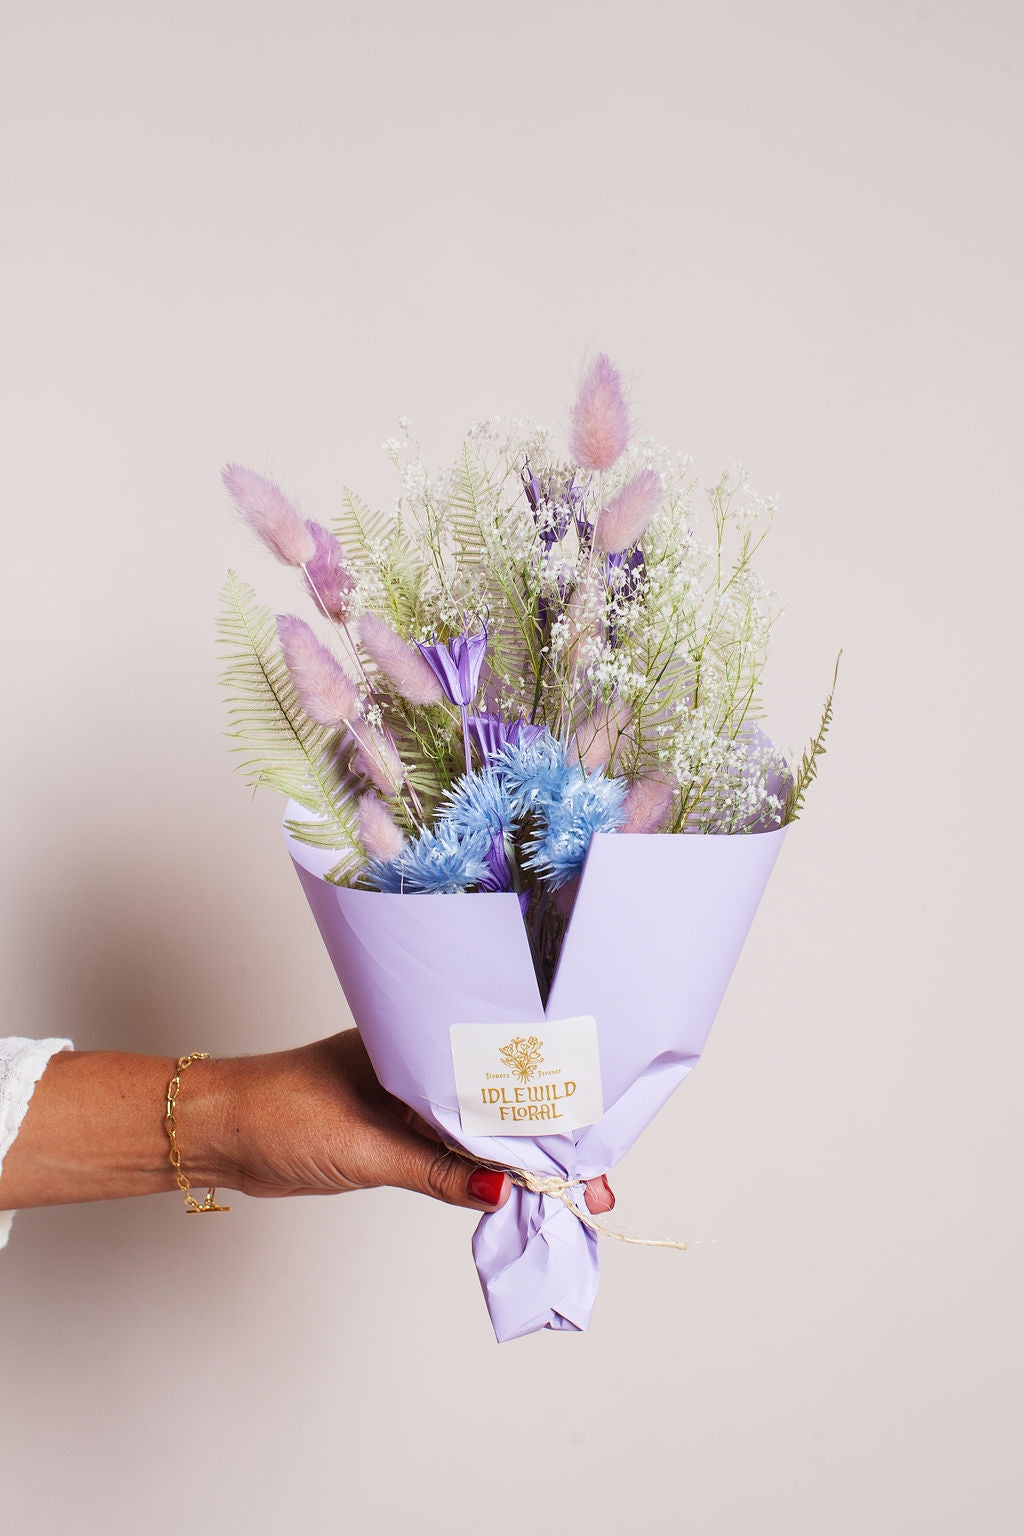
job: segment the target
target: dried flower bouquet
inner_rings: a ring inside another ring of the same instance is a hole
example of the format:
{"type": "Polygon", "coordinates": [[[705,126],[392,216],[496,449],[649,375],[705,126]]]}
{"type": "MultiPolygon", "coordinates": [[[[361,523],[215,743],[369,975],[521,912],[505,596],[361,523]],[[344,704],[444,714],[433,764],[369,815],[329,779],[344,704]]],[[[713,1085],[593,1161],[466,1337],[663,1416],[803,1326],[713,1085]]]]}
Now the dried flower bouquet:
{"type": "Polygon", "coordinates": [[[708,492],[711,537],[699,537],[691,461],[632,435],[620,372],[602,354],[585,370],[571,414],[568,461],[557,456],[551,435],[528,422],[499,419],[472,426],[455,466],[432,478],[409,431],[384,446],[401,474],[402,491],[389,515],[374,515],[349,492],[334,531],[305,518],[271,480],[231,464],[223,480],[242,517],[278,559],[298,569],[319,631],[294,614],[274,619],[232,573],[225,589],[220,633],[227,646],[232,722],[250,782],[279,788],[291,799],[286,825],[290,851],[380,1078],[452,1143],[520,1170],[527,1186],[477,1230],[476,1258],[499,1339],[545,1327],[585,1328],[596,1287],[596,1245],[577,1198],[578,1182],[610,1168],[698,1057],[787,824],[796,818],[824,747],[832,700],[801,763],[793,767],[759,727],[761,681],[777,603],[753,565],[775,509],[734,469],[708,492]],[[499,1070],[519,1038],[548,1044],[530,1084],[499,1070]],[[472,1025],[471,1055],[493,1028],[493,1070],[457,1057],[456,1030],[472,1025]],[[478,1076],[482,1108],[473,1111],[461,1075],[478,1076]],[[558,1085],[571,1084],[578,1108],[558,1104],[558,1085]],[[589,1074],[599,1105],[578,1086],[589,1074]],[[447,902],[469,892],[488,902],[447,902]]]}

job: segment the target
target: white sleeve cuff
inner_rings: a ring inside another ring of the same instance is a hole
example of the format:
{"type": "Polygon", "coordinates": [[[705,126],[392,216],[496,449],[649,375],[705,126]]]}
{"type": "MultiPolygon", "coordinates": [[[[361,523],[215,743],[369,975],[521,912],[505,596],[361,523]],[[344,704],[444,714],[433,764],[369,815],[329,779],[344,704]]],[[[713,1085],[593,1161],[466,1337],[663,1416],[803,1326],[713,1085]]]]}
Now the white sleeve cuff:
{"type": "MultiPolygon", "coordinates": [[[[0,1038],[0,1170],[5,1156],[17,1136],[36,1085],[52,1056],[61,1050],[73,1050],[71,1040],[54,1038],[39,1040],[17,1037],[0,1038]]],[[[13,1212],[0,1212],[0,1249],[5,1246],[9,1235],[13,1212]]]]}

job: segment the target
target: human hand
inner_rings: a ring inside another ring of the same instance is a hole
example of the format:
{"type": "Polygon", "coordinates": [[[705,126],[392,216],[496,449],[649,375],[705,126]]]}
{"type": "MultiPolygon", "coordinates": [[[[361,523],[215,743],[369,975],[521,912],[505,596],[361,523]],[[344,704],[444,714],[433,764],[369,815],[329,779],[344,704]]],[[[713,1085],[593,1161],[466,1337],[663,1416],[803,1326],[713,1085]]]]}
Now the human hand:
{"type": "MultiPolygon", "coordinates": [[[[311,1045],[270,1055],[209,1063],[207,1090],[219,1086],[223,1118],[216,1136],[216,1183],[259,1197],[335,1193],[388,1185],[426,1194],[450,1204],[481,1210],[495,1210],[507,1202],[512,1186],[507,1173],[475,1166],[448,1150],[422,1121],[379,1085],[358,1032],[352,1029],[311,1045]]],[[[587,1183],[585,1198],[592,1215],[608,1212],[615,1199],[605,1177],[587,1183]]]]}
{"type": "MultiPolygon", "coordinates": [[[[200,1060],[190,1067],[175,1108],[177,1141],[183,1168],[193,1186],[218,1186],[261,1197],[336,1193],[391,1184],[482,1212],[499,1208],[509,1197],[512,1181],[502,1171],[476,1166],[441,1145],[433,1131],[379,1085],[357,1031],[351,1030],[305,1047],[253,1057],[200,1060]]],[[[163,1057],[97,1051],[54,1055],[36,1088],[22,1127],[0,1171],[0,1209],[122,1198],[174,1189],[161,1108],[174,1061],[163,1057]]],[[[612,1209],[615,1200],[604,1177],[588,1182],[585,1199],[593,1215],[612,1209]]]]}

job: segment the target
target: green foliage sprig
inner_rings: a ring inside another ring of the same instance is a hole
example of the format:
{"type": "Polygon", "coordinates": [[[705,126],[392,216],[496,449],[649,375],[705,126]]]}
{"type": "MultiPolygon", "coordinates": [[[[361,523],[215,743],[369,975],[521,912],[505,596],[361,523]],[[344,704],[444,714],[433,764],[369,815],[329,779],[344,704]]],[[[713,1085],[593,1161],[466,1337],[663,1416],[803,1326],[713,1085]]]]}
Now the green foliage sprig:
{"type": "Polygon", "coordinates": [[[834,695],[842,652],[837,657],[831,686],[827,696],[818,730],[804,754],[795,775],[786,810],[786,823],[797,821],[802,810],[805,793],[810,784],[817,777],[817,760],[826,753],[825,739],[832,721],[834,695]]]}
{"type": "Polygon", "coordinates": [[[266,784],[305,807],[317,819],[311,823],[297,823],[291,828],[302,840],[338,851],[340,875],[354,874],[365,858],[358,837],[352,783],[339,732],[315,724],[302,709],[278,643],[273,615],[258,602],[251,588],[230,571],[222,593],[218,629],[226,664],[221,681],[230,691],[228,734],[239,744],[232,750],[244,755],[238,769],[254,788],[266,784]]]}

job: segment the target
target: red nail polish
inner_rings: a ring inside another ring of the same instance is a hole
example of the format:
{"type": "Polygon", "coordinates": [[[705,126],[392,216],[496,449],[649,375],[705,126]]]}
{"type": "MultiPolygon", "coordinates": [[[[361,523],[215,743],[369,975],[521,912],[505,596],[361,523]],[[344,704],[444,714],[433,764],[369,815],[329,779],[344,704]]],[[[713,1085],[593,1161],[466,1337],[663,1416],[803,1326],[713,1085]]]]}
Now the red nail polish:
{"type": "Polygon", "coordinates": [[[492,1207],[496,1206],[503,1193],[505,1176],[500,1170],[476,1169],[470,1176],[467,1187],[470,1198],[492,1207]]]}
{"type": "Polygon", "coordinates": [[[616,1201],[614,1193],[605,1175],[601,1175],[601,1181],[610,1200],[609,1210],[614,1209],[616,1201]]]}

